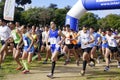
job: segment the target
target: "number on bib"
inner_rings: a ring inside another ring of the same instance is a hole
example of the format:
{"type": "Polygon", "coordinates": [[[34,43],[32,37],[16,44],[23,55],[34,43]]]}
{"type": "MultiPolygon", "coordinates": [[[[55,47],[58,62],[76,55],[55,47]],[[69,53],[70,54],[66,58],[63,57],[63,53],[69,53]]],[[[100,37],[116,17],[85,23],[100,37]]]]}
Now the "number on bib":
{"type": "Polygon", "coordinates": [[[24,45],[27,46],[28,46],[28,44],[26,40],[24,40],[24,45]]]}
{"type": "Polygon", "coordinates": [[[57,43],[56,38],[51,38],[50,41],[51,44],[56,44],[57,43]]]}

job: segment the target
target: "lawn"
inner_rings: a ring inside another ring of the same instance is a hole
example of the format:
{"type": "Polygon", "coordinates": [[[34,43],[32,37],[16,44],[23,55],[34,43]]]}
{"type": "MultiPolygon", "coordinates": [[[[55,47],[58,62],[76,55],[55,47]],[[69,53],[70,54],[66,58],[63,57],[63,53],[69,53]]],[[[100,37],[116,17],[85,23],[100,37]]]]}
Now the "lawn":
{"type": "MultiPolygon", "coordinates": [[[[102,64],[97,64],[97,66],[92,68],[88,66],[87,67],[87,72],[85,76],[83,77],[80,76],[79,73],[82,66],[80,63],[80,67],[77,67],[75,63],[76,62],[70,62],[72,63],[66,66],[63,65],[63,59],[61,59],[58,63],[56,69],[56,76],[59,76],[54,80],[120,80],[120,69],[116,68],[117,64],[116,66],[115,63],[113,60],[114,63],[111,64],[111,70],[108,72],[104,72],[103,69],[105,67],[103,67],[105,63],[103,65],[103,61],[102,64]],[[59,78],[60,77],[62,78],[59,78]]],[[[13,76],[17,74],[19,75],[17,75],[16,80],[17,80],[17,77],[19,78],[21,76],[21,72],[20,71],[16,71],[15,68],[16,68],[16,64],[12,57],[10,56],[8,56],[3,64],[3,68],[4,69],[0,70],[0,80],[7,80],[5,79],[7,75],[11,75],[12,74],[13,76]]],[[[26,77],[26,80],[32,80],[32,76],[34,77],[34,76],[38,75],[44,75],[44,76],[46,75],[45,72],[50,70],[50,68],[51,64],[49,64],[43,65],[41,60],[40,62],[34,61],[31,66],[32,68],[31,67],[32,72],[36,73],[36,75],[31,75],[32,74],[28,75],[31,76],[31,79],[27,79],[27,76],[23,76],[26,77]]],[[[25,78],[21,79],[24,80],[24,79],[25,78]]],[[[41,76],[42,79],[43,77],[41,76]]],[[[44,78],[45,79],[46,79],[48,78],[44,78]]]]}

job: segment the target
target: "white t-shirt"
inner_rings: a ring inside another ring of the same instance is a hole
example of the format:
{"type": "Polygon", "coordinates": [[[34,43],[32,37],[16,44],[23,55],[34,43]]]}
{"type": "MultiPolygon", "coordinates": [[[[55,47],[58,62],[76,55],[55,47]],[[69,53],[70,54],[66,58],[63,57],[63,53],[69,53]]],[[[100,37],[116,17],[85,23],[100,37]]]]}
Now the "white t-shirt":
{"type": "Polygon", "coordinates": [[[7,26],[5,24],[4,28],[3,26],[0,26],[0,36],[1,40],[5,40],[4,41],[8,39],[9,38],[11,33],[11,29],[7,26]]]}
{"type": "Polygon", "coordinates": [[[117,42],[115,38],[114,39],[115,35],[112,34],[111,36],[107,35],[106,36],[107,41],[109,46],[112,47],[117,47],[117,42]]]}
{"type": "Polygon", "coordinates": [[[80,32],[80,37],[79,35],[81,43],[81,48],[84,49],[90,47],[90,45],[88,44],[86,45],[84,44],[90,41],[90,34],[88,30],[85,34],[82,29],[80,32]]]}
{"type": "Polygon", "coordinates": [[[48,31],[44,31],[43,33],[42,31],[42,41],[45,42],[46,42],[48,37],[48,32],[50,31],[46,32],[48,31]]]}

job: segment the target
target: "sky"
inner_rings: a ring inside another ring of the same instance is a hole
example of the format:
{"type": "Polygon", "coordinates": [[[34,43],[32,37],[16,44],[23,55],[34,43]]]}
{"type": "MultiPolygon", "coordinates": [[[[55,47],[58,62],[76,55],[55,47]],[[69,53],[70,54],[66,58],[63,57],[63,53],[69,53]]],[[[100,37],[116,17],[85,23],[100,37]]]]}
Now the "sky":
{"type": "MultiPolygon", "coordinates": [[[[33,7],[48,7],[50,4],[51,3],[57,4],[58,6],[58,8],[63,8],[67,6],[68,5],[72,6],[71,7],[79,0],[32,0],[32,4],[27,5],[26,8],[33,7]]],[[[103,17],[104,17],[109,14],[120,14],[120,9],[115,9],[117,10],[103,10],[91,11],[89,12],[93,12],[93,13],[98,15],[98,16],[102,18],[103,17]]]]}

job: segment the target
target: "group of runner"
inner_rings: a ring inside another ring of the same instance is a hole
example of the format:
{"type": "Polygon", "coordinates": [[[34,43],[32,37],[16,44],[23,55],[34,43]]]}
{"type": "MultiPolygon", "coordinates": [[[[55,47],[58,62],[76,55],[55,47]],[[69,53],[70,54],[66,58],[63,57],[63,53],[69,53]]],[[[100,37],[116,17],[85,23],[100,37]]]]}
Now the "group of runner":
{"type": "Polygon", "coordinates": [[[36,59],[41,60],[41,53],[44,52],[46,53],[46,57],[43,63],[43,64],[47,64],[49,57],[51,57],[51,63],[52,61],[51,69],[51,73],[46,76],[53,79],[53,77],[57,59],[58,60],[62,57],[64,57],[65,61],[64,65],[66,65],[70,63],[71,59],[71,55],[74,55],[76,62],[77,66],[79,66],[81,58],[83,67],[82,65],[81,75],[83,76],[85,73],[87,64],[92,67],[96,65],[96,59],[99,64],[100,62],[99,60],[101,55],[104,60],[105,60],[106,64],[104,71],[109,71],[110,67],[110,63],[113,58],[117,60],[117,64],[119,69],[120,67],[120,56],[119,49],[120,37],[117,30],[115,31],[111,29],[105,29],[107,30],[100,29],[97,31],[96,32],[95,27],[92,27],[87,25],[83,25],[81,30],[80,30],[77,32],[71,29],[70,30],[70,25],[68,24],[62,27],[62,30],[58,29],[55,23],[56,22],[51,21],[49,27],[47,24],[41,31],[38,26],[37,28],[35,25],[21,25],[21,27],[19,22],[14,23],[12,22],[7,23],[5,20],[0,19],[0,34],[1,44],[2,46],[0,50],[0,67],[1,69],[1,65],[4,60],[6,55],[10,52],[11,53],[13,53],[13,57],[17,63],[18,67],[15,69],[19,70],[23,69],[22,73],[27,74],[25,73],[29,73],[29,71],[28,64],[32,63],[30,62],[36,59]],[[100,56],[98,56],[98,51],[100,54],[100,56]]]}

